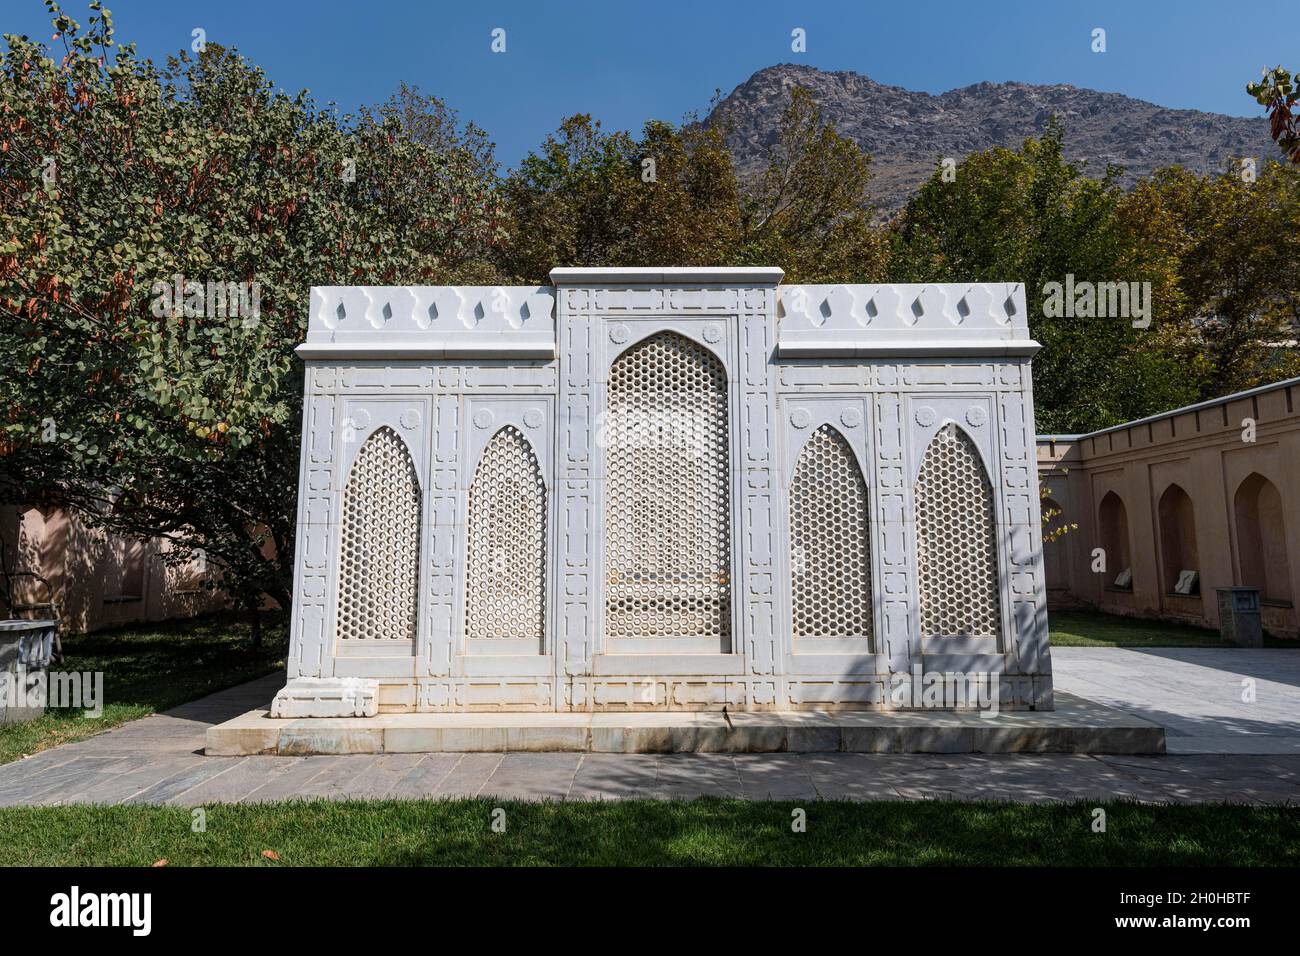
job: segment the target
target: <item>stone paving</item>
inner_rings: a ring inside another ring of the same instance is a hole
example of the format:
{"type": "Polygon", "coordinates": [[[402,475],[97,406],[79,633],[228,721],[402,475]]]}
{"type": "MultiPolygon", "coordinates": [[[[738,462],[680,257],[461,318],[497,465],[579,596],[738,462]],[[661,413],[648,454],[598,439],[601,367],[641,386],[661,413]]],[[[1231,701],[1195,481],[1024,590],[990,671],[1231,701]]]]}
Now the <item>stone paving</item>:
{"type": "Polygon", "coordinates": [[[1159,649],[1150,651],[1062,648],[1053,651],[1058,687],[1166,725],[1170,754],[1162,757],[1068,755],[900,754],[680,754],[500,753],[209,757],[201,755],[206,728],[266,703],[284,679],[274,675],[91,738],[0,767],[0,805],[126,802],[185,805],[238,801],[255,802],[296,798],[391,798],[488,796],[500,799],[688,798],[707,794],[762,799],[1010,799],[1033,802],[1121,797],[1153,802],[1300,803],[1300,652],[1273,650],[1159,649]],[[1255,703],[1241,702],[1242,680],[1254,679],[1255,703]]]}
{"type": "Polygon", "coordinates": [[[1300,754],[1300,649],[1155,648],[1147,649],[1087,648],[1064,647],[1052,649],[1054,680],[1059,689],[1158,723],[1166,729],[1166,747],[1169,754],[1300,754]],[[1253,692],[1253,701],[1242,699],[1248,690],[1253,692]]]}

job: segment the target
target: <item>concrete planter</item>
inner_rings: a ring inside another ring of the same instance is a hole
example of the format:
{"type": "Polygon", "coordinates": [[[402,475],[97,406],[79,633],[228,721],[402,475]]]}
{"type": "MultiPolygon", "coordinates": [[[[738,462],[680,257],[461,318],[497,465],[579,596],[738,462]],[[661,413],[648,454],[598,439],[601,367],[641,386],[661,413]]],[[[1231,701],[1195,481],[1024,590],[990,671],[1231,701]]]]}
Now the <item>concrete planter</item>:
{"type": "Polygon", "coordinates": [[[47,683],[42,677],[53,659],[58,620],[0,620],[0,724],[21,722],[34,719],[44,713],[47,700],[47,683]]]}

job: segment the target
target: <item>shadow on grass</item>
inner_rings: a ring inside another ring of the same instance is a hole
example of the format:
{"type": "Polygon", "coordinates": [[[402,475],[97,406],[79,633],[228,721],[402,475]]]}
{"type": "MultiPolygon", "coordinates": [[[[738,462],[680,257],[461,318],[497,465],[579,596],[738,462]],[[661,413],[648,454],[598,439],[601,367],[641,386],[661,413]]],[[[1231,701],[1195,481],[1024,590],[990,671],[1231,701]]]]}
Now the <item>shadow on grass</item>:
{"type": "Polygon", "coordinates": [[[249,619],[227,612],[193,619],[132,626],[65,638],[63,670],[104,672],[106,697],[111,703],[144,706],[157,712],[263,675],[284,664],[288,643],[286,614],[265,614],[261,648],[253,648],[249,619]]]}
{"type": "Polygon", "coordinates": [[[135,719],[176,706],[265,675],[283,667],[288,645],[287,616],[280,612],[264,614],[261,647],[253,648],[249,618],[226,612],[196,618],[134,625],[62,638],[64,661],[53,669],[65,672],[103,673],[103,714],[89,719],[81,708],[50,709],[36,721],[0,726],[0,763],[87,737],[135,719]]]}
{"type": "Polygon", "coordinates": [[[752,802],[719,797],[690,801],[534,803],[483,800],[348,802],[324,801],[208,807],[205,833],[191,833],[189,809],[133,806],[0,809],[0,861],[6,865],[143,865],[165,858],[173,865],[730,865],[1013,866],[1263,866],[1300,864],[1300,809],[1230,805],[1179,806],[1087,801],[1047,805],[939,802],[752,802]],[[1094,809],[1106,810],[1106,832],[1094,832],[1094,809]],[[806,831],[797,833],[791,824],[799,810],[806,814],[806,831]],[[492,829],[497,810],[505,830],[492,829]],[[278,862],[261,855],[272,849],[278,862]]]}
{"type": "MultiPolygon", "coordinates": [[[[1232,648],[1237,646],[1223,641],[1218,631],[1189,625],[1156,620],[1134,618],[1088,610],[1054,610],[1049,613],[1050,640],[1054,646],[1151,648],[1160,647],[1187,647],[1232,648]]],[[[1265,633],[1264,647],[1300,649],[1300,641],[1278,638],[1265,633]]]]}

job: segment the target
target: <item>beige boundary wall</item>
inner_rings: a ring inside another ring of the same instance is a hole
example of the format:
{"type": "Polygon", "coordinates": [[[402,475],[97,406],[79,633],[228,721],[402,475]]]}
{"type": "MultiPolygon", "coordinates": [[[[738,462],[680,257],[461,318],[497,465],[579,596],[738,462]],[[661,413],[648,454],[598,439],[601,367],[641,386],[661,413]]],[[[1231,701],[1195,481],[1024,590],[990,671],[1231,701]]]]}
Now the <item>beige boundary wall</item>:
{"type": "Polygon", "coordinates": [[[1049,608],[1085,604],[1113,613],[1175,620],[1208,627],[1219,627],[1215,588],[1237,585],[1261,588],[1263,627],[1274,634],[1297,637],[1296,596],[1300,591],[1300,498],[1294,493],[1300,470],[1300,379],[1292,379],[1081,436],[1038,436],[1038,471],[1049,495],[1043,510],[1056,506],[1063,513],[1050,523],[1078,523],[1078,527],[1043,548],[1049,608]],[[1199,593],[1189,596],[1173,593],[1176,580],[1185,569],[1199,573],[1199,593]],[[1131,588],[1115,585],[1124,568],[1132,569],[1131,588]],[[1096,570],[1099,548],[1105,555],[1105,571],[1096,570]]]}
{"type": "Polygon", "coordinates": [[[165,540],[135,541],[104,534],[67,511],[6,504],[0,508],[0,539],[3,543],[5,568],[12,572],[34,572],[48,581],[53,593],[28,574],[15,577],[16,614],[29,618],[50,617],[56,607],[65,633],[81,633],[124,624],[187,617],[225,607],[229,602],[224,592],[203,586],[213,571],[201,571],[194,563],[168,567],[162,558],[168,545],[165,540]]]}

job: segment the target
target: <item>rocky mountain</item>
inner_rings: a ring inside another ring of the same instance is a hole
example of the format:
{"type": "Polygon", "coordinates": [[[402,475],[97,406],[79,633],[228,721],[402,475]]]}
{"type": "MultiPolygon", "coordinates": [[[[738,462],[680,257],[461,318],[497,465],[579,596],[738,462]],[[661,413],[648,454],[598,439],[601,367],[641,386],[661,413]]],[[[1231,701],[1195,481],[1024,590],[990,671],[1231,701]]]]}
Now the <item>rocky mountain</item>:
{"type": "Polygon", "coordinates": [[[1177,163],[1201,173],[1223,170],[1224,164],[1248,155],[1261,159],[1280,155],[1269,136],[1268,120],[1167,108],[1126,96],[1070,86],[985,82],[935,95],[882,84],[855,72],[827,72],[806,66],[781,64],[758,71],[717,105],[705,122],[725,119],[732,126],[731,147],[742,174],[760,168],[777,133],[779,117],[788,100],[789,86],[807,87],[841,134],[854,138],[873,158],[875,197],[884,212],[896,211],[934,170],[939,157],[957,158],[995,146],[1017,148],[1026,137],[1040,135],[1054,114],[1064,124],[1066,157],[1076,162],[1085,161],[1088,174],[1101,176],[1109,162],[1124,167],[1124,182],[1131,182],[1157,168],[1177,163]]]}

